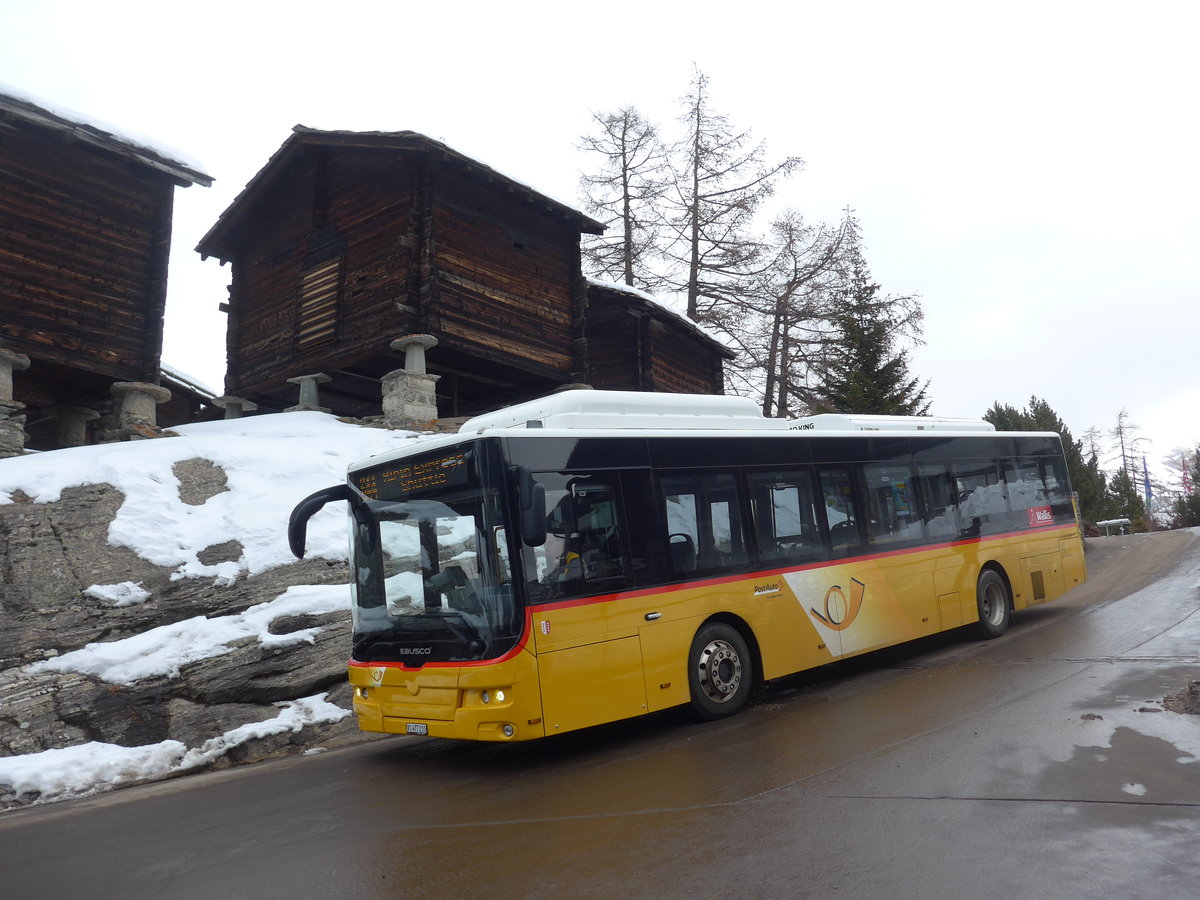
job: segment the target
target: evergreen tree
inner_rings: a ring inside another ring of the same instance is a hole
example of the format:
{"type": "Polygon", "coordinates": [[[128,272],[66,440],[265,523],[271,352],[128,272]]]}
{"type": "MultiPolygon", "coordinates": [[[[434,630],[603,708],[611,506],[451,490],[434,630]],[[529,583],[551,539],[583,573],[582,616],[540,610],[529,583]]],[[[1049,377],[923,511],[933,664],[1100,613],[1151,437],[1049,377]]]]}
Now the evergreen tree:
{"type": "Polygon", "coordinates": [[[990,423],[999,431],[1033,431],[1032,419],[1026,411],[996,401],[990,409],[984,414],[983,418],[990,423]]]}
{"type": "Polygon", "coordinates": [[[924,415],[931,404],[925,395],[929,384],[909,375],[907,349],[897,349],[897,342],[906,335],[918,341],[922,312],[913,297],[879,296],[880,286],[871,281],[865,265],[859,257],[853,260],[850,279],[846,287],[837,292],[829,317],[835,336],[825,349],[820,361],[814,368],[820,380],[813,405],[815,411],[902,415],[924,415]]]}
{"type": "Polygon", "coordinates": [[[1032,395],[1028,405],[1023,411],[996,401],[983,417],[1001,431],[1031,431],[1054,432],[1060,436],[1072,489],[1078,495],[1081,518],[1086,522],[1094,522],[1116,517],[1115,504],[1109,493],[1106,477],[1100,467],[1094,445],[1089,458],[1085,460],[1083,443],[1074,439],[1066,425],[1047,401],[1032,395]]]}
{"type": "Polygon", "coordinates": [[[1167,468],[1175,473],[1177,489],[1175,497],[1170,507],[1174,519],[1173,523],[1174,527],[1191,527],[1200,526],[1200,446],[1196,446],[1191,452],[1177,450],[1171,454],[1166,462],[1167,468]]]}
{"type": "Polygon", "coordinates": [[[1113,475],[1110,484],[1110,493],[1115,505],[1115,517],[1130,518],[1132,531],[1144,531],[1146,527],[1145,505],[1137,484],[1126,469],[1122,468],[1113,475]]]}

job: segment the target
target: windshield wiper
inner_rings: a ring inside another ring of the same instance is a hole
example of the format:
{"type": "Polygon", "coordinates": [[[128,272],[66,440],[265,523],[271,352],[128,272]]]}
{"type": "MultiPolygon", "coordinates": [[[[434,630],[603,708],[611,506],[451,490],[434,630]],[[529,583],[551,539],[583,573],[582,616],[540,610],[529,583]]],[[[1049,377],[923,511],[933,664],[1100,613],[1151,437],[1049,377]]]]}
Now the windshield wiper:
{"type": "Polygon", "coordinates": [[[483,653],[487,646],[478,628],[471,624],[463,612],[453,608],[439,610],[443,621],[458,638],[469,648],[470,652],[477,656],[483,653]],[[450,616],[458,616],[464,624],[474,632],[474,637],[462,630],[451,620],[450,616]]]}

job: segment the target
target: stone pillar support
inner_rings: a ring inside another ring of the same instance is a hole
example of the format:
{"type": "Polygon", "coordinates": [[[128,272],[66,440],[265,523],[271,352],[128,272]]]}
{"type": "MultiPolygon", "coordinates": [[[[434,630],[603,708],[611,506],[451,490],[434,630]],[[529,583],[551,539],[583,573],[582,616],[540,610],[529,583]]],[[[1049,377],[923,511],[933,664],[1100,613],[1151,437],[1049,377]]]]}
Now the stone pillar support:
{"type": "Polygon", "coordinates": [[[116,423],[122,439],[128,440],[158,436],[159,432],[156,422],[156,406],[171,399],[171,393],[166,387],[146,382],[115,382],[110,389],[111,394],[121,402],[116,423]]]}
{"type": "Polygon", "coordinates": [[[24,429],[25,417],[21,412],[25,407],[24,403],[0,399],[0,459],[23,455],[26,436],[24,429]]]}
{"type": "Polygon", "coordinates": [[[403,370],[415,374],[423,374],[427,373],[425,357],[425,351],[437,345],[439,340],[434,336],[427,334],[409,334],[401,337],[391,342],[390,346],[393,351],[404,351],[405,359],[403,370]]]}
{"type": "Polygon", "coordinates": [[[212,400],[213,404],[224,410],[224,418],[228,420],[242,417],[244,413],[256,411],[258,407],[255,403],[244,398],[229,395],[225,395],[212,400]]]}
{"type": "Polygon", "coordinates": [[[391,428],[433,421],[438,418],[436,399],[436,383],[441,376],[412,373],[400,368],[384,375],[382,379],[382,406],[385,423],[391,428]]]}
{"type": "Polygon", "coordinates": [[[64,405],[52,407],[49,411],[55,418],[55,433],[57,446],[61,448],[83,446],[87,444],[87,423],[100,418],[100,413],[96,410],[84,407],[64,405]]]}
{"type": "Polygon", "coordinates": [[[382,380],[382,406],[385,423],[390,427],[400,427],[417,423],[429,422],[438,418],[436,394],[436,383],[441,376],[429,374],[426,369],[425,351],[437,345],[438,341],[435,336],[427,334],[410,334],[392,341],[390,346],[393,351],[405,353],[405,366],[386,374],[382,380]]]}
{"type": "Polygon", "coordinates": [[[299,403],[295,406],[289,407],[284,411],[316,411],[328,413],[332,410],[320,406],[318,385],[332,381],[330,376],[324,373],[315,373],[287,379],[288,383],[299,385],[299,403]]]}
{"type": "Polygon", "coordinates": [[[13,371],[29,369],[31,359],[26,355],[0,346],[0,403],[11,403],[13,399],[13,371]]]}

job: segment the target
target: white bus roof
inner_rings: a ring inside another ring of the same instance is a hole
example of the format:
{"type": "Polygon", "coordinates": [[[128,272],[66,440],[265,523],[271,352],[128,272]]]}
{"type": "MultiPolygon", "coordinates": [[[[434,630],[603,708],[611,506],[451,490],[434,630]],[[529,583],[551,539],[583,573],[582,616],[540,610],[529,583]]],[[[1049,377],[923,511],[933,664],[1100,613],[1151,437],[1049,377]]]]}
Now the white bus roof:
{"type": "Polygon", "coordinates": [[[995,432],[993,424],[983,420],[924,416],[899,416],[856,414],[822,414],[789,420],[792,430],[841,431],[871,432],[876,431],[914,431],[995,432]]]}
{"type": "Polygon", "coordinates": [[[921,417],[826,414],[789,420],[765,418],[756,403],[748,398],[735,396],[586,390],[576,389],[557,393],[472,418],[461,426],[459,434],[476,434],[495,429],[577,429],[600,430],[649,429],[660,430],[813,431],[828,432],[901,431],[994,432],[993,426],[981,420],[921,417]]]}
{"type": "Polygon", "coordinates": [[[497,428],[614,429],[689,429],[754,430],[766,428],[787,429],[786,421],[765,419],[754,402],[745,397],[692,394],[675,394],[577,389],[564,391],[472,418],[461,426],[460,433],[476,433],[497,428]]]}

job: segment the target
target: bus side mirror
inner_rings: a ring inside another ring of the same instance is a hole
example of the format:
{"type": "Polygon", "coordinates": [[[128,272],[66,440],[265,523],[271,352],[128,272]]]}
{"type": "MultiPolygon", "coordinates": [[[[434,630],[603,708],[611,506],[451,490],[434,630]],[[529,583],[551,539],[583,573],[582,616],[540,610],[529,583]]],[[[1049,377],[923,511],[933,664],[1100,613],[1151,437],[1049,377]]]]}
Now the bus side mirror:
{"type": "Polygon", "coordinates": [[[293,510],[290,516],[288,526],[288,542],[293,555],[300,559],[304,558],[308,520],[329,502],[351,500],[354,496],[347,484],[341,484],[318,491],[303,499],[293,510]]]}
{"type": "Polygon", "coordinates": [[[544,545],[547,537],[546,528],[546,506],[544,485],[535,481],[529,468],[525,466],[516,468],[516,476],[520,506],[520,521],[521,535],[525,544],[532,547],[544,545]]]}

